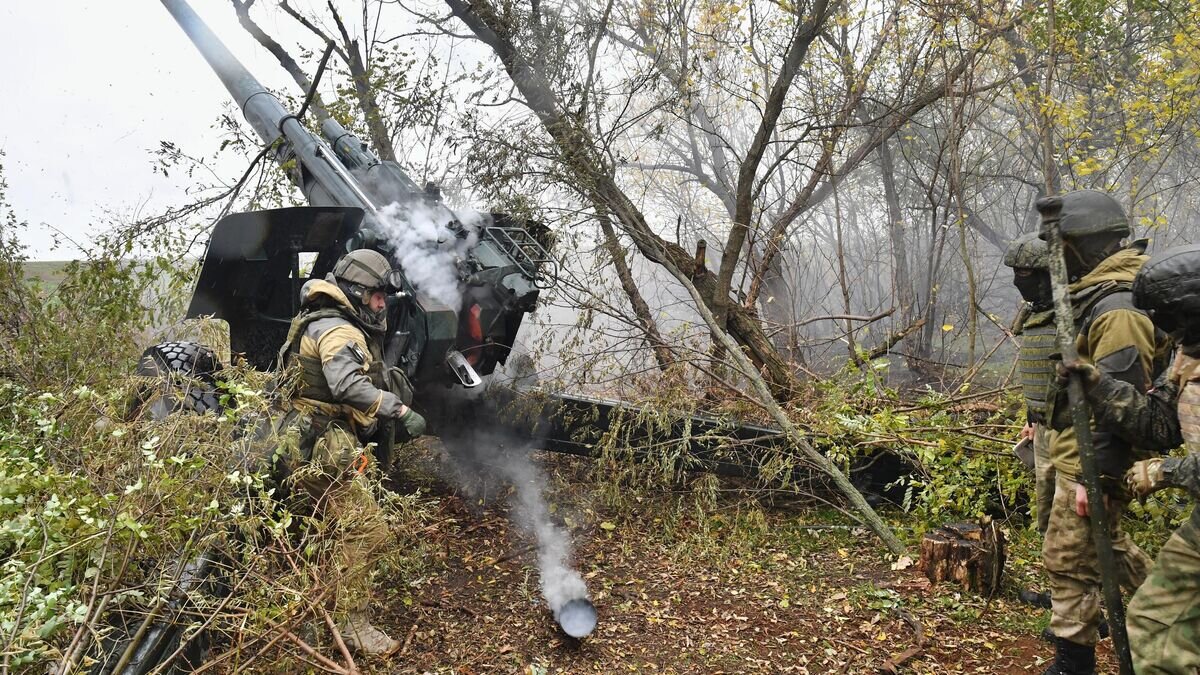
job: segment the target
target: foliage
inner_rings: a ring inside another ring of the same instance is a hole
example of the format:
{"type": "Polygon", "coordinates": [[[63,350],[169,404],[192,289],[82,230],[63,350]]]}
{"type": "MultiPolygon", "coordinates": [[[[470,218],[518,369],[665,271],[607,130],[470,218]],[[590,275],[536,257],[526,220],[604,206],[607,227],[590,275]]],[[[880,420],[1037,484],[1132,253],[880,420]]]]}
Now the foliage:
{"type": "Polygon", "coordinates": [[[915,404],[903,404],[898,392],[884,388],[868,376],[860,379],[846,378],[826,381],[821,387],[822,397],[807,417],[814,422],[813,433],[821,437],[821,447],[849,468],[869,463],[881,453],[891,453],[907,461],[913,472],[891,486],[892,494],[917,520],[912,526],[919,528],[939,525],[954,519],[970,519],[986,515],[1005,517],[1017,515],[1032,487],[1032,477],[1008,450],[1018,426],[1013,426],[1012,411],[1018,409],[1014,397],[986,398],[960,402],[955,399],[970,392],[965,387],[954,396],[929,392],[915,404]]]}
{"type": "MultiPolygon", "coordinates": [[[[131,634],[150,613],[161,612],[185,566],[205,555],[215,560],[224,594],[193,591],[183,642],[199,638],[201,626],[232,654],[263,656],[265,636],[274,635],[279,624],[307,620],[321,611],[318,600],[338,578],[332,552],[345,534],[280,502],[268,461],[277,450],[273,441],[256,441],[250,432],[275,418],[264,373],[227,368],[220,382],[223,414],[175,414],[158,421],[140,416],[133,402],[162,384],[132,376],[141,349],[179,308],[172,294],[191,266],[180,266],[167,255],[132,260],[142,240],[119,231],[103,239],[88,259],[67,265],[62,282],[52,289],[25,277],[16,217],[9,211],[0,219],[0,298],[13,308],[0,325],[0,578],[0,645],[4,666],[24,672],[64,658],[82,666],[100,655],[101,641],[131,634]]],[[[418,494],[386,498],[386,518],[397,537],[380,569],[404,576],[422,567],[422,545],[414,537],[428,510],[424,498],[418,494]]],[[[287,664],[287,650],[275,648],[274,657],[287,664]]],[[[203,386],[182,380],[177,386],[203,386]]]]}
{"type": "MultiPolygon", "coordinates": [[[[871,368],[862,373],[851,367],[842,376],[821,382],[802,400],[795,401],[789,411],[794,422],[802,427],[810,440],[856,480],[861,489],[884,495],[907,513],[905,526],[918,531],[953,520],[977,518],[986,515],[1023,524],[1033,485],[1032,475],[1010,451],[1020,424],[1013,419],[1020,406],[1015,392],[958,400],[973,391],[965,387],[953,396],[929,390],[918,399],[883,385],[879,370],[871,368]]],[[[737,440],[734,424],[769,424],[739,396],[710,394],[705,399],[687,382],[663,378],[645,382],[645,388],[625,387],[620,395],[633,406],[612,416],[607,433],[583,432],[577,442],[591,444],[599,455],[594,471],[601,494],[608,504],[628,506],[635,495],[666,489],[688,497],[686,510],[702,515],[714,508],[717,493],[727,484],[699,477],[695,471],[751,463],[759,469],[742,488],[747,495],[810,494],[838,501],[823,475],[784,445],[746,447],[737,440]],[[715,426],[699,428],[692,420],[697,416],[715,421],[715,426]],[[701,460],[689,443],[706,448],[701,460]]]]}

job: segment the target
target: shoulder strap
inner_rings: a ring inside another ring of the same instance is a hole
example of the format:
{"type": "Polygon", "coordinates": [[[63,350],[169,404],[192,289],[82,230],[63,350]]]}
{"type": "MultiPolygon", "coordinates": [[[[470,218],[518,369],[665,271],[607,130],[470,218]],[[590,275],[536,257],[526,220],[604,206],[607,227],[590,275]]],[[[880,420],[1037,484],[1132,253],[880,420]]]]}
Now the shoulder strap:
{"type": "Polygon", "coordinates": [[[281,368],[286,365],[288,356],[299,352],[300,346],[300,340],[308,326],[315,321],[328,318],[338,318],[351,320],[345,312],[333,307],[327,307],[307,311],[303,311],[292,320],[287,338],[281,347],[278,354],[278,363],[281,368]]]}
{"type": "Polygon", "coordinates": [[[1072,298],[1072,308],[1076,325],[1080,334],[1086,334],[1095,320],[1099,316],[1112,309],[1117,309],[1117,304],[1127,304],[1129,309],[1140,311],[1133,307],[1131,292],[1133,283],[1125,281],[1107,281],[1087,289],[1072,298]],[[1103,302],[1119,293],[1127,296],[1116,302],[1103,302]]]}

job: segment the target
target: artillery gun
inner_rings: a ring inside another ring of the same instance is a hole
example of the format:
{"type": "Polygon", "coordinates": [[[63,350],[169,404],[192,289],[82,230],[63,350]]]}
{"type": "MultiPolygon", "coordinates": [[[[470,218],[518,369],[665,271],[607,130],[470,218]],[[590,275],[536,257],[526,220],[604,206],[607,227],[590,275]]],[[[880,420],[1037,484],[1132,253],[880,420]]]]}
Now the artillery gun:
{"type": "MultiPolygon", "coordinates": [[[[477,387],[508,359],[524,317],[535,308],[540,292],[554,284],[556,263],[525,225],[501,213],[452,212],[434,185],[419,186],[393,161],[380,160],[362,141],[332,118],[321,119],[319,135],[310,130],[298,114],[293,114],[242,65],[184,0],[161,1],[216,73],[271,156],[303,194],[309,205],[236,213],[223,218],[214,225],[186,317],[215,317],[228,323],[230,352],[263,370],[274,367],[291,321],[299,310],[302,286],[309,280],[324,278],[344,252],[365,248],[381,252],[402,275],[401,291],[388,297],[384,361],[405,373],[413,391],[401,397],[424,413],[433,433],[450,429],[473,407],[463,392],[477,387]],[[428,288],[405,267],[404,260],[433,261],[445,286],[428,288]]],[[[181,564],[178,580],[164,602],[160,620],[147,619],[136,631],[117,630],[108,639],[92,672],[131,675],[157,670],[180,643],[181,626],[172,618],[187,604],[189,592],[220,591],[221,580],[212,575],[216,553],[210,550],[181,564]]],[[[168,342],[148,348],[139,368],[140,375],[193,375],[200,386],[172,392],[174,377],[163,378],[164,396],[145,412],[161,417],[179,409],[201,412],[218,407],[214,376],[221,366],[208,346],[190,342],[168,342]]],[[[382,424],[374,439],[380,460],[388,461],[395,433],[393,424],[382,424]]],[[[195,640],[172,670],[204,659],[203,640],[195,640]]]]}
{"type": "Polygon", "coordinates": [[[506,361],[525,315],[535,308],[540,291],[554,283],[555,263],[526,227],[503,214],[450,211],[433,185],[419,187],[394,161],[381,161],[363,142],[332,118],[322,119],[320,136],[311,131],[243,67],[184,0],[161,0],[216,73],[264,144],[311,205],[227,215],[214,226],[187,317],[213,316],[228,323],[231,349],[262,370],[273,366],[291,319],[299,309],[301,287],[308,279],[324,277],[344,252],[367,247],[383,253],[404,276],[403,291],[389,298],[385,360],[404,371],[414,386],[417,401],[435,401],[451,388],[473,388],[506,361]],[[434,294],[406,271],[402,261],[416,255],[443,263],[441,273],[458,287],[451,293],[434,294]],[[426,231],[420,236],[406,230],[419,221],[426,231]],[[416,245],[423,251],[399,250],[416,245]]]}
{"type": "MultiPolygon", "coordinates": [[[[265,147],[310,204],[226,215],[214,226],[187,314],[189,318],[212,316],[228,323],[230,349],[258,369],[272,369],[300,303],[301,290],[306,281],[325,277],[343,253],[364,247],[380,251],[404,274],[403,291],[388,298],[385,362],[404,371],[414,388],[411,403],[426,416],[431,431],[449,445],[476,443],[479,432],[560,452],[590,456],[600,433],[619,427],[630,445],[665,435],[681,441],[693,467],[728,474],[756,474],[763,446],[778,446],[784,439],[778,431],[709,418],[682,416],[669,428],[634,423],[639,411],[621,402],[558,394],[536,398],[519,420],[507,411],[509,396],[472,396],[510,355],[522,322],[557,276],[556,264],[532,229],[545,231],[498,213],[454,212],[443,203],[436,186],[418,186],[397,163],[380,159],[357,137],[332,118],[322,119],[317,135],[248,72],[183,0],[161,0],[224,84],[265,147]],[[437,294],[414,278],[403,262],[412,259],[414,237],[404,230],[418,220],[433,227],[438,236],[416,240],[426,258],[441,261],[454,286],[452,294],[437,294]]],[[[152,671],[179,646],[180,626],[169,617],[186,604],[188,594],[212,586],[213,553],[209,551],[184,564],[159,620],[146,622],[134,636],[113,638],[93,672],[135,675],[152,671]]],[[[207,346],[173,341],[148,348],[140,371],[148,375],[182,372],[210,385],[219,366],[207,346]]],[[[201,412],[219,405],[212,389],[190,392],[151,414],[164,415],[181,408],[201,412]]],[[[386,463],[395,430],[382,423],[375,450],[386,463]]],[[[595,610],[585,598],[582,614],[595,625],[595,610]]]]}

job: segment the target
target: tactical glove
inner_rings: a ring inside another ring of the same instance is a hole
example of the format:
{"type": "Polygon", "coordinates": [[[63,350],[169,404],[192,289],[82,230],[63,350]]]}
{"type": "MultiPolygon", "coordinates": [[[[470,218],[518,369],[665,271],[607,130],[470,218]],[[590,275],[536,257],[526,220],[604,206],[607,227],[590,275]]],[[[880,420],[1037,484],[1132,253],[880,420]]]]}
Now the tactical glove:
{"type": "Polygon", "coordinates": [[[1060,387],[1066,387],[1070,374],[1078,374],[1085,390],[1095,387],[1101,380],[1102,373],[1095,365],[1083,360],[1057,363],[1056,369],[1060,387]]]}
{"type": "Polygon", "coordinates": [[[426,421],[423,416],[415,412],[412,408],[408,408],[408,410],[397,419],[403,426],[410,439],[414,439],[424,435],[426,428],[426,421]]]}
{"type": "Polygon", "coordinates": [[[1153,458],[1136,462],[1125,474],[1125,482],[1131,493],[1140,500],[1157,491],[1169,487],[1164,480],[1163,463],[1163,458],[1153,458]]]}

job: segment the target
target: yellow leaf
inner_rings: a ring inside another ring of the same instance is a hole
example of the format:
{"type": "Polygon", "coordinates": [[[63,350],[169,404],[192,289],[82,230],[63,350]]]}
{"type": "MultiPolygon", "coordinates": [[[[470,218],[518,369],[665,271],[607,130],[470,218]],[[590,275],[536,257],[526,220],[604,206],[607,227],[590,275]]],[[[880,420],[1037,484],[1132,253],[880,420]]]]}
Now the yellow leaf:
{"type": "Polygon", "coordinates": [[[953,331],[955,327],[951,324],[947,323],[948,324],[943,324],[941,328],[945,332],[953,331]]]}
{"type": "Polygon", "coordinates": [[[610,521],[605,521],[600,523],[600,528],[604,530],[609,531],[615,530],[616,525],[610,521]]]}

